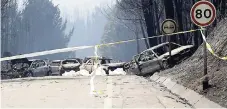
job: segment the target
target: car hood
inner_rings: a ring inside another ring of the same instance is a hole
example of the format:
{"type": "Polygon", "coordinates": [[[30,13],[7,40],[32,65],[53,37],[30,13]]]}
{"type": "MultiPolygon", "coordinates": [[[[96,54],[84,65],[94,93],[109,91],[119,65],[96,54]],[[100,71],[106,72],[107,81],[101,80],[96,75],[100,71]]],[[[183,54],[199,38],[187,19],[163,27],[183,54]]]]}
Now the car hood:
{"type": "Polygon", "coordinates": [[[76,64],[65,64],[61,66],[65,68],[70,68],[79,67],[81,65],[78,63],[76,64]]]}
{"type": "MultiPolygon", "coordinates": [[[[187,46],[182,46],[171,51],[171,55],[175,55],[186,49],[191,48],[194,46],[192,45],[185,45],[187,46]]],[[[166,52],[166,53],[160,56],[159,55],[159,59],[161,59],[165,57],[169,56],[169,52],[166,52]]]]}
{"type": "Polygon", "coordinates": [[[112,66],[110,67],[122,66],[126,63],[124,62],[120,62],[122,63],[115,63],[103,64],[105,66],[112,66]]]}

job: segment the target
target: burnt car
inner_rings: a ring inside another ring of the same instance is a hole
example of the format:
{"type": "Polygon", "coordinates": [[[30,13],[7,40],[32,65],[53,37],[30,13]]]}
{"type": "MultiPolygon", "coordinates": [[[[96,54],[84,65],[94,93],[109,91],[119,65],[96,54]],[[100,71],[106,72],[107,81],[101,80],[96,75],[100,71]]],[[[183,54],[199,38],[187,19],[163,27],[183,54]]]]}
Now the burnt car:
{"type": "Polygon", "coordinates": [[[52,75],[60,75],[60,69],[61,61],[63,60],[54,60],[52,61],[51,61],[50,65],[52,73],[52,75]]]}
{"type": "Polygon", "coordinates": [[[31,63],[27,58],[22,58],[18,59],[15,59],[7,62],[7,64],[5,63],[2,64],[4,65],[0,65],[7,68],[3,68],[1,71],[1,75],[2,79],[10,79],[17,78],[26,77],[26,72],[27,72],[29,67],[31,63]],[[8,66],[5,66],[6,65],[8,66]]]}
{"type": "Polygon", "coordinates": [[[104,57],[98,57],[92,56],[94,57],[86,57],[84,60],[82,65],[80,69],[84,69],[88,71],[90,74],[95,70],[94,67],[96,60],[97,62],[97,63],[100,67],[101,65],[104,71],[105,71],[107,75],[109,74],[109,70],[113,71],[118,68],[123,68],[124,70],[124,64],[126,63],[122,62],[117,62],[119,63],[115,62],[116,63],[112,62],[111,63],[112,59],[104,57]]]}
{"type": "Polygon", "coordinates": [[[33,60],[32,61],[32,62],[28,70],[25,74],[26,77],[39,77],[46,76],[50,76],[52,73],[50,65],[50,61],[48,60],[35,59],[33,60]]]}
{"type": "Polygon", "coordinates": [[[174,43],[171,42],[171,47],[175,47],[171,50],[171,56],[168,50],[169,46],[169,42],[167,42],[158,45],[146,50],[139,54],[138,58],[136,59],[135,60],[135,66],[133,66],[131,71],[138,75],[143,75],[152,74],[156,72],[157,71],[163,70],[173,66],[177,64],[191,56],[192,52],[193,45],[184,45],[184,46],[174,43]],[[163,49],[167,52],[160,53],[156,51],[158,51],[163,50],[163,49]],[[171,61],[170,58],[171,57],[171,61]]]}
{"type": "Polygon", "coordinates": [[[125,62],[111,62],[109,63],[103,64],[101,65],[106,66],[108,71],[110,70],[113,71],[117,69],[118,68],[122,68],[125,72],[125,68],[124,65],[125,67],[125,62]]]}
{"type": "Polygon", "coordinates": [[[139,54],[135,55],[134,55],[131,61],[125,64],[125,66],[124,66],[127,73],[129,74],[133,74],[133,72],[139,72],[138,67],[136,62],[138,61],[139,54]]]}
{"type": "Polygon", "coordinates": [[[80,70],[81,60],[82,59],[76,58],[72,58],[64,60],[61,62],[60,69],[60,73],[61,77],[63,73],[64,74],[66,72],[72,71],[72,70],[76,72],[80,70]]]}

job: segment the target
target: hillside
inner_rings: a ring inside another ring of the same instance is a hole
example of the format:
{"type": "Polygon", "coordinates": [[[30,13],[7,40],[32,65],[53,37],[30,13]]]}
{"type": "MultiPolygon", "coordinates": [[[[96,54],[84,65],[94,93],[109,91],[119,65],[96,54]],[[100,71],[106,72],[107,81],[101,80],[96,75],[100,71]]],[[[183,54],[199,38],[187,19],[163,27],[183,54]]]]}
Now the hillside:
{"type": "MultiPolygon", "coordinates": [[[[192,57],[191,57],[181,64],[174,67],[174,68],[161,72],[160,75],[167,76],[171,77],[172,79],[177,81],[179,83],[204,95],[211,100],[218,103],[223,106],[227,108],[227,61],[221,60],[215,57],[208,52],[208,71],[209,83],[212,87],[205,91],[200,90],[202,89],[201,82],[203,78],[203,46],[201,45],[192,57]]],[[[208,39],[207,37],[208,41],[212,46],[212,47],[219,56],[227,56],[227,18],[225,18],[225,19],[219,22],[217,27],[215,27],[213,31],[209,34],[208,39]]]]}

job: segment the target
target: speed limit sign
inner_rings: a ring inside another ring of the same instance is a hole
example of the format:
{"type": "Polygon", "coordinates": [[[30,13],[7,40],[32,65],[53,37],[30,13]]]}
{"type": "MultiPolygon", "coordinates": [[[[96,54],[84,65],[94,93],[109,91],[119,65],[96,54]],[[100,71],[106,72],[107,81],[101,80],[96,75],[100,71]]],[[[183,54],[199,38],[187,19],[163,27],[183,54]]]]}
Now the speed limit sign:
{"type": "Polygon", "coordinates": [[[216,9],[215,7],[211,2],[207,1],[200,1],[196,3],[195,3],[191,9],[190,15],[191,17],[192,22],[198,26],[205,27],[210,25],[215,20],[216,16],[216,9]]]}

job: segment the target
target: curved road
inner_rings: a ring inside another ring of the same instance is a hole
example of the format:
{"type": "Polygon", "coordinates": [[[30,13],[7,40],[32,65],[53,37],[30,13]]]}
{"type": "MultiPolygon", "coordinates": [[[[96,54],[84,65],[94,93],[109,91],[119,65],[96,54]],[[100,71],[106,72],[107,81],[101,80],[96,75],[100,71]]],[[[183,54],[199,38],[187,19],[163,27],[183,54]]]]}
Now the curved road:
{"type": "Polygon", "coordinates": [[[97,76],[94,80],[94,87],[97,93],[94,95],[90,95],[90,77],[76,77],[72,78],[60,77],[43,77],[31,79],[28,78],[24,80],[23,79],[11,80],[7,81],[2,81],[1,86],[1,90],[2,94],[1,99],[1,107],[4,108],[67,108],[186,108],[193,108],[187,102],[182,100],[161,86],[153,82],[147,80],[141,77],[135,76],[130,76],[110,76],[109,77],[103,76],[97,76]]]}

